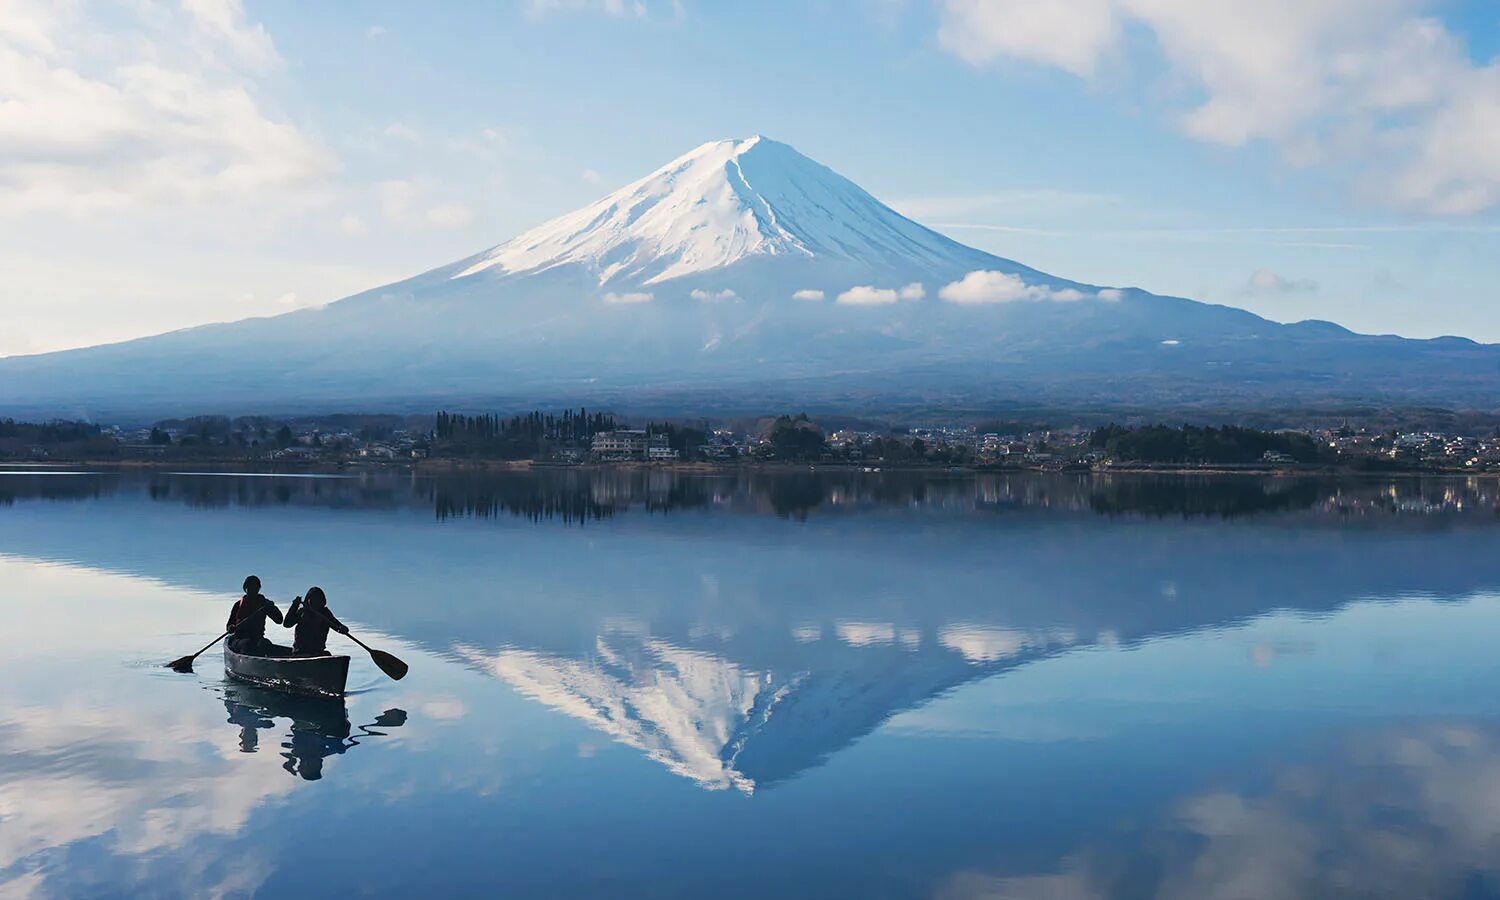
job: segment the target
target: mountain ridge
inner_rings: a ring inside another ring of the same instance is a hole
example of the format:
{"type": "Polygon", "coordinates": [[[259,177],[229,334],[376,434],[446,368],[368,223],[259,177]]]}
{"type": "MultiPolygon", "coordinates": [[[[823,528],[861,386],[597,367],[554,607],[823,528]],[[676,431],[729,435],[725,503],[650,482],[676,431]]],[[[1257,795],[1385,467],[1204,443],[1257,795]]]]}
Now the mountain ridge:
{"type": "Polygon", "coordinates": [[[943,409],[1001,404],[1253,408],[1272,403],[1396,403],[1491,408],[1500,396],[1500,347],[1459,338],[1424,340],[1358,334],[1320,319],[1282,325],[1238,308],[1071,281],[965,245],[901,215],[842,176],[779,142],[759,137],[706,143],[615,192],[469,257],[313,309],[188,329],[99,347],[0,360],[0,413],[103,416],[344,408],[419,409],[441,403],[571,404],[582,401],[696,414],[772,401],[828,408],[877,407],[883,403],[943,409]]]}

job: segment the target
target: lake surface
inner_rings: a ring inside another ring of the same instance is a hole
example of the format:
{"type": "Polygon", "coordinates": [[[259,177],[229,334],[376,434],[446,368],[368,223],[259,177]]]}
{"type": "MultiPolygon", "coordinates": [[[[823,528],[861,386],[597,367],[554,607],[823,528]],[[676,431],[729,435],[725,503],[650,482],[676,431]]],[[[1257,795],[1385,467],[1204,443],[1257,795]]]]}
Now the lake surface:
{"type": "Polygon", "coordinates": [[[1250,478],[620,472],[298,478],[179,473],[51,474],[0,472],[0,584],[9,646],[0,661],[0,897],[289,896],[1165,898],[1500,897],[1500,488],[1494,480],[1338,481],[1250,478]],[[357,648],[346,702],[307,701],[226,682],[214,650],[187,676],[160,667],[218,634],[243,577],[253,572],[280,606],[317,583],[355,634],[411,663],[407,680],[389,682],[357,648]]]}

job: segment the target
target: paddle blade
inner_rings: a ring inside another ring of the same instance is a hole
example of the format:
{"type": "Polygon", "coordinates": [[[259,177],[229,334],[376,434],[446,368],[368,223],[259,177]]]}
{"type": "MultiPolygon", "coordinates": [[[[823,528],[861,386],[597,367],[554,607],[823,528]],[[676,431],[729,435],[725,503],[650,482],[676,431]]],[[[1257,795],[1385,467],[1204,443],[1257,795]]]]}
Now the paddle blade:
{"type": "Polygon", "coordinates": [[[408,672],[408,665],[398,658],[384,651],[371,649],[370,653],[373,661],[384,673],[394,680],[401,680],[408,672]]]}
{"type": "Polygon", "coordinates": [[[208,644],[196,653],[189,656],[182,657],[167,664],[167,667],[181,673],[191,673],[194,660],[229,634],[229,632],[226,632],[208,644]]]}

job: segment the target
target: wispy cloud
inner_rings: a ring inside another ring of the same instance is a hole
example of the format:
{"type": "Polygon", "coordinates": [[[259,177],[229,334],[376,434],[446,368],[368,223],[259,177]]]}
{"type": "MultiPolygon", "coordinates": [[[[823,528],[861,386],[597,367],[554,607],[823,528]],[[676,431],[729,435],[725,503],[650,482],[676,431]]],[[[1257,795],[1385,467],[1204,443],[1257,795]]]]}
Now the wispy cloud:
{"type": "Polygon", "coordinates": [[[939,222],[928,223],[931,228],[986,231],[1024,235],[1050,237],[1060,237],[1069,234],[1067,231],[990,223],[962,222],[943,221],[939,222]]]}
{"type": "Polygon", "coordinates": [[[388,180],[377,184],[376,190],[382,211],[387,221],[400,226],[415,229],[448,230],[459,228],[469,224],[475,218],[472,210],[463,204],[454,202],[427,202],[428,190],[426,186],[410,180],[388,180]]]}
{"type": "MultiPolygon", "coordinates": [[[[1102,229],[1085,227],[1072,229],[1044,229],[975,222],[933,222],[929,226],[942,229],[988,231],[1049,238],[1075,237],[1181,240],[1193,241],[1251,239],[1264,242],[1267,238],[1320,235],[1479,234],[1500,233],[1500,226],[1483,223],[1429,221],[1376,225],[1197,227],[1185,227],[1102,229]]],[[[1297,240],[1271,242],[1276,245],[1323,249],[1366,249],[1368,245],[1344,241],[1297,240]]]]}
{"type": "Polygon", "coordinates": [[[327,182],[338,168],[338,160],[327,148],[295,125],[269,115],[258,100],[258,78],[281,64],[275,46],[261,24],[248,22],[239,3],[228,0],[187,0],[179,12],[124,9],[125,26],[115,23],[108,33],[73,5],[12,0],[0,17],[0,92],[6,99],[0,121],[0,213],[33,210],[85,211],[153,205],[266,200],[268,194],[327,182]]]}
{"type": "Polygon", "coordinates": [[[911,197],[897,199],[890,204],[904,215],[920,220],[931,218],[970,218],[981,215],[1004,215],[1071,212],[1120,203],[1119,195],[1051,189],[1013,189],[993,192],[911,197]]]}
{"type": "Polygon", "coordinates": [[[591,12],[600,13],[616,18],[646,18],[649,12],[647,4],[641,0],[526,0],[525,7],[528,14],[534,17],[540,17],[559,12],[591,12]]]}
{"type": "Polygon", "coordinates": [[[269,34],[262,24],[247,21],[240,0],[181,0],[180,6],[189,17],[195,31],[207,38],[214,47],[226,50],[239,61],[255,70],[264,72],[279,67],[282,61],[269,34]]]}
{"type": "Polygon", "coordinates": [[[1330,166],[1370,201],[1435,216],[1467,215],[1500,206],[1500,62],[1472,62],[1462,40],[1425,11],[1437,1],[1375,2],[1368,0],[1266,0],[1260,3],[1219,3],[1184,0],[943,0],[938,39],[943,48],[976,67],[1007,59],[1048,66],[1088,79],[1104,76],[1146,97],[1193,97],[1186,105],[1169,102],[1164,111],[1182,133],[1196,140],[1235,148],[1263,140],[1275,146],[1290,166],[1330,166]],[[1131,83],[1131,73],[1164,71],[1170,90],[1131,83]],[[1148,33],[1153,41],[1130,41],[1131,33],[1148,33]],[[1150,52],[1154,58],[1138,61],[1133,54],[1150,52]]]}
{"type": "Polygon", "coordinates": [[[1277,294],[1299,293],[1317,291],[1318,283],[1309,279],[1287,278],[1265,267],[1254,272],[1248,280],[1245,289],[1248,293],[1277,294]]]}
{"type": "Polygon", "coordinates": [[[1282,241],[1275,244],[1277,246],[1297,248],[1316,249],[1351,250],[1369,250],[1369,245],[1345,242],[1319,241],[1282,241]]]}
{"type": "Polygon", "coordinates": [[[423,140],[421,133],[414,128],[398,121],[393,121],[384,128],[382,133],[387,137],[415,145],[420,145],[423,140]]]}

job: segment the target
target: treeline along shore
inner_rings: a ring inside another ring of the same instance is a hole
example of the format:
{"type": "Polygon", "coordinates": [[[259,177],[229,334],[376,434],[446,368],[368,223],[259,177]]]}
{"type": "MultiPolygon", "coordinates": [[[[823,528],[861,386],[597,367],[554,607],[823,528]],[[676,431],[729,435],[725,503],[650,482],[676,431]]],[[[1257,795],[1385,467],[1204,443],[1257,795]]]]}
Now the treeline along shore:
{"type": "Polygon", "coordinates": [[[278,468],[372,465],[433,467],[508,466],[687,466],[806,465],[978,469],[994,468],[1225,471],[1339,470],[1386,473],[1415,472],[1500,473],[1500,433],[1465,434],[1420,430],[1355,428],[1344,422],[1295,429],[1157,424],[1055,426],[1042,422],[996,420],[921,426],[882,426],[839,419],[826,425],[804,413],[725,420],[629,419],[612,412],[582,408],[505,415],[441,410],[426,416],[355,414],[290,417],[204,415],[134,426],[75,421],[22,422],[0,418],[0,460],[10,463],[87,462],[128,465],[241,464],[278,468]]]}

